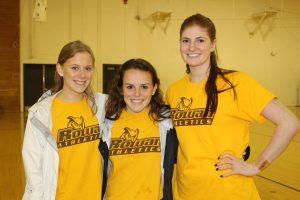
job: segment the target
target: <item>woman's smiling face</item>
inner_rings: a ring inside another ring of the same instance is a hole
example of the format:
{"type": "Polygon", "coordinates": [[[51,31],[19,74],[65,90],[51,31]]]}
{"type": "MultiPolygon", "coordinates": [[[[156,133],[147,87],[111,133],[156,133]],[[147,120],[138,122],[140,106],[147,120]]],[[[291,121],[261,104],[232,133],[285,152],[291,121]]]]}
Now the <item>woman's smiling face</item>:
{"type": "Polygon", "coordinates": [[[202,27],[198,25],[193,25],[184,29],[181,35],[180,42],[180,52],[182,57],[185,62],[185,63],[189,65],[189,67],[199,67],[209,65],[211,52],[215,51],[216,42],[211,40],[207,31],[207,29],[202,27]]]}

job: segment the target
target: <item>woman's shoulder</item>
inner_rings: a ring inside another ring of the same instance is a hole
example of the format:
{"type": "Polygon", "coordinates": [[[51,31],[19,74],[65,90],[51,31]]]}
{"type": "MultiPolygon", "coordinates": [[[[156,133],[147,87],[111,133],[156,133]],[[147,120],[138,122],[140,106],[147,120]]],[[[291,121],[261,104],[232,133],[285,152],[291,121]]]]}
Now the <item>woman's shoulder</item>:
{"type": "Polygon", "coordinates": [[[95,92],[94,95],[95,100],[97,104],[105,104],[106,100],[107,102],[108,96],[107,94],[95,92]]]}
{"type": "Polygon", "coordinates": [[[47,121],[51,115],[51,109],[53,100],[55,97],[55,95],[50,95],[52,96],[45,97],[45,98],[40,100],[33,105],[32,105],[28,111],[28,119],[30,119],[35,116],[37,118],[45,124],[47,124],[47,121]]]}
{"type": "Polygon", "coordinates": [[[169,90],[173,88],[184,87],[185,84],[183,83],[187,83],[189,79],[189,75],[185,75],[185,76],[169,85],[168,90],[169,90]]]}
{"type": "Polygon", "coordinates": [[[173,128],[173,126],[174,128],[173,123],[171,118],[166,118],[160,121],[159,122],[159,126],[163,129],[168,130],[173,128]]]}
{"type": "Polygon", "coordinates": [[[171,110],[170,106],[165,104],[166,105],[163,105],[159,112],[160,114],[163,118],[171,118],[171,110]]]}
{"type": "Polygon", "coordinates": [[[103,93],[95,92],[94,93],[95,98],[103,99],[107,99],[108,97],[108,95],[103,93]]]}
{"type": "Polygon", "coordinates": [[[108,98],[108,95],[106,94],[95,92],[94,95],[95,100],[97,108],[97,114],[99,118],[100,119],[104,119],[105,115],[105,105],[108,98]]]}
{"type": "Polygon", "coordinates": [[[51,107],[52,102],[55,97],[55,95],[49,95],[51,96],[44,97],[39,99],[35,104],[30,107],[29,112],[45,111],[46,110],[50,109],[51,107]]]}
{"type": "Polygon", "coordinates": [[[246,73],[245,73],[241,71],[231,70],[225,69],[221,69],[223,74],[225,78],[227,78],[230,82],[238,84],[236,83],[238,83],[246,81],[246,82],[249,81],[255,80],[253,78],[246,73]]]}

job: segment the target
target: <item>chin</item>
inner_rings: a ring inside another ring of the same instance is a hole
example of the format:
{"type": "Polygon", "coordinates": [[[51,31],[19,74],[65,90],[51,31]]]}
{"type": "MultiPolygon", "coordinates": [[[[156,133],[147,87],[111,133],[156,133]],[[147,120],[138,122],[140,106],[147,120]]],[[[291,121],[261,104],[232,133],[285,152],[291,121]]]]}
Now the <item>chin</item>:
{"type": "Polygon", "coordinates": [[[144,108],[136,108],[130,107],[132,108],[129,108],[131,112],[135,113],[139,113],[144,111],[146,109],[144,108]]]}
{"type": "Polygon", "coordinates": [[[143,109],[131,109],[131,111],[135,113],[139,113],[143,111],[143,109]]]}
{"type": "Polygon", "coordinates": [[[83,94],[85,91],[85,89],[73,89],[73,91],[79,94],[83,94]]]}
{"type": "Polygon", "coordinates": [[[74,88],[74,92],[75,91],[79,93],[83,93],[87,88],[86,85],[85,87],[81,87],[77,88],[79,87],[74,88]]]}
{"type": "Polygon", "coordinates": [[[191,67],[193,67],[201,65],[201,62],[185,62],[191,67]]]}

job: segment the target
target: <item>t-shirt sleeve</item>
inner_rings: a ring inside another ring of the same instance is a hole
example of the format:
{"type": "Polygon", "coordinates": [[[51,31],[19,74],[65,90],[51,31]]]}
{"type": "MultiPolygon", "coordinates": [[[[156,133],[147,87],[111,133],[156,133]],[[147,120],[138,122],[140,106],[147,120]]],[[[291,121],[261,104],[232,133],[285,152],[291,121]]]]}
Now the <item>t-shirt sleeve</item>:
{"type": "Polygon", "coordinates": [[[263,109],[267,106],[269,102],[273,100],[273,99],[277,97],[274,95],[254,79],[247,75],[242,73],[238,72],[237,80],[235,81],[236,83],[236,93],[238,108],[242,118],[249,121],[255,121],[261,123],[265,121],[265,119],[262,114],[263,109]]]}

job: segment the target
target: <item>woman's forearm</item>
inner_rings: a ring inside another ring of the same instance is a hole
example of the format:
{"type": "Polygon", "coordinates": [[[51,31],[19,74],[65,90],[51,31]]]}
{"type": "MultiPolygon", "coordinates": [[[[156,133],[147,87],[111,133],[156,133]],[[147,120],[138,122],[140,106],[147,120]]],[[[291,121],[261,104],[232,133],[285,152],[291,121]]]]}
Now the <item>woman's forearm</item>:
{"type": "Polygon", "coordinates": [[[260,171],[264,169],[284,151],[287,147],[292,139],[296,134],[300,127],[300,123],[298,119],[284,106],[277,100],[275,100],[267,106],[263,112],[263,115],[273,122],[276,126],[274,133],[271,139],[266,147],[263,151],[258,157],[255,161],[255,165],[260,169],[260,171]]]}

